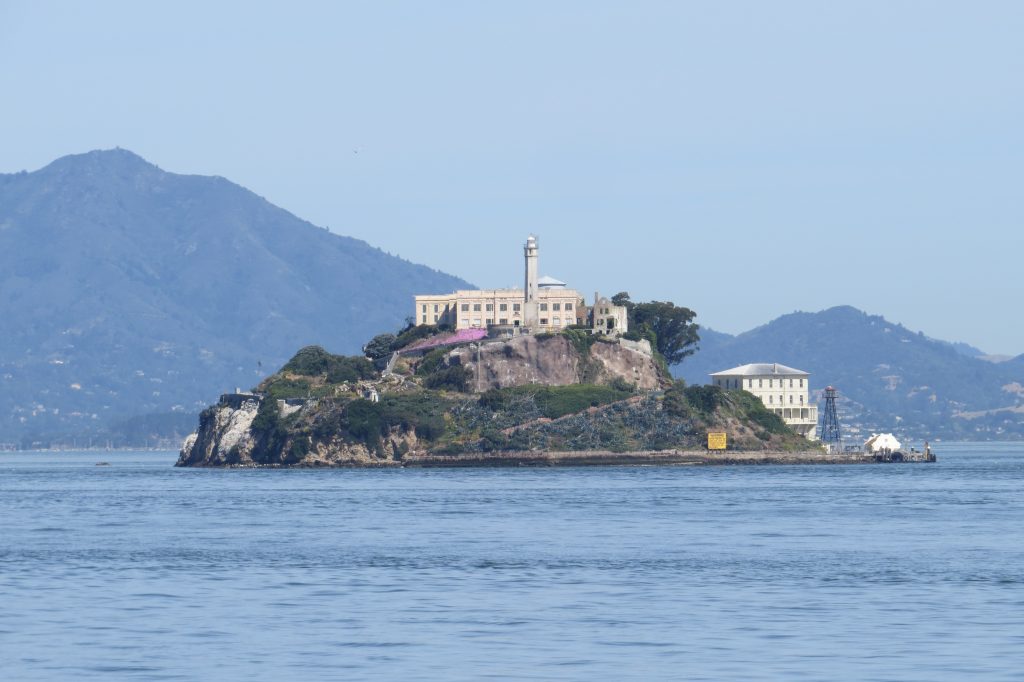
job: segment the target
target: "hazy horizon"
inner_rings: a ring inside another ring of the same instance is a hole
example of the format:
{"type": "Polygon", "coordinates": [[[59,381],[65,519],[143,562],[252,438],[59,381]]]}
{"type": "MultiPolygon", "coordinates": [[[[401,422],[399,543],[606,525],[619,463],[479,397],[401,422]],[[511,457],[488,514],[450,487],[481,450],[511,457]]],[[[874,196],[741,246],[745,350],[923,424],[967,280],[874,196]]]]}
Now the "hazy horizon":
{"type": "Polygon", "coordinates": [[[1010,2],[968,7],[954,3],[846,4],[783,3],[698,7],[671,3],[484,6],[470,3],[345,5],[175,4],[9,2],[0,7],[0,51],[9,67],[0,76],[7,100],[0,172],[35,170],[64,155],[120,146],[171,172],[224,176],[308,221],[487,287],[519,284],[522,242],[530,232],[541,238],[541,269],[589,295],[629,290],[636,299],[669,299],[698,311],[700,324],[733,334],[788,313],[848,304],[940,339],[967,342],[991,354],[1024,353],[1024,332],[1000,315],[1024,290],[1016,271],[1024,206],[1021,201],[1024,97],[1016,85],[1024,62],[1024,7],[1010,2]]]}

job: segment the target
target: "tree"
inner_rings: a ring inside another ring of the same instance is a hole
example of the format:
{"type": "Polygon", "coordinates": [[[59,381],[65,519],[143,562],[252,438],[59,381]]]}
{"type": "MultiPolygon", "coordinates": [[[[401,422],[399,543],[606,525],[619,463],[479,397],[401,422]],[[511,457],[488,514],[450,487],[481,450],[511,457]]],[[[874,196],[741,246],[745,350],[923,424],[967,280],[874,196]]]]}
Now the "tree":
{"type": "Polygon", "coordinates": [[[612,297],[611,301],[613,305],[626,307],[628,310],[632,309],[633,305],[628,292],[619,292],[612,297]]]}
{"type": "Polygon", "coordinates": [[[698,325],[692,322],[697,313],[687,308],[678,306],[670,302],[653,301],[646,303],[633,303],[629,308],[629,324],[630,330],[640,331],[646,328],[654,334],[656,348],[670,365],[677,364],[697,350],[696,344],[699,342],[698,325]]]}
{"type": "Polygon", "coordinates": [[[388,333],[384,333],[376,336],[367,343],[363,348],[364,354],[373,362],[375,367],[379,370],[383,369],[386,365],[392,353],[392,347],[396,340],[396,335],[388,333]]]}

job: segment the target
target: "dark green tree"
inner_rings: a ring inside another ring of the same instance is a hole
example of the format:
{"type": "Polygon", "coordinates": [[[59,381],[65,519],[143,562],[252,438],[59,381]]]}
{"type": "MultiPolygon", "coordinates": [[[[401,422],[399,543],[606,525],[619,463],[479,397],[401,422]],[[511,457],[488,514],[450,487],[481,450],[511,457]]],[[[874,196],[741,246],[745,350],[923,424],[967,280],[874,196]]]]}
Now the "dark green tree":
{"type": "Polygon", "coordinates": [[[373,363],[376,369],[381,370],[385,367],[393,351],[392,348],[396,340],[396,335],[389,333],[382,333],[372,338],[362,349],[364,353],[373,363]]]}
{"type": "Polygon", "coordinates": [[[696,313],[688,308],[677,306],[670,302],[653,301],[646,303],[633,303],[629,309],[629,321],[630,329],[639,331],[647,329],[654,333],[656,348],[670,365],[677,364],[697,350],[699,325],[693,322],[696,313]]]}

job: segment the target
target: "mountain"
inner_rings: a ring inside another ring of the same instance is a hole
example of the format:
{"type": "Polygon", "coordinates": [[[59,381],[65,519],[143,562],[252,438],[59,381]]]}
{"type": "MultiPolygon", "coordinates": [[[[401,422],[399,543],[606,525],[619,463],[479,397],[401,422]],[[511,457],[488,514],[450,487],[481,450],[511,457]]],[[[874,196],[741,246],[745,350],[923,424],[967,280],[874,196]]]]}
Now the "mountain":
{"type": "Polygon", "coordinates": [[[852,437],[871,431],[894,431],[912,438],[1024,438],[1024,357],[1001,363],[986,362],[982,353],[966,345],[939,341],[851,307],[842,306],[815,313],[794,312],[762,326],[736,336],[702,329],[701,349],[673,371],[690,383],[707,383],[709,373],[752,362],[777,362],[811,372],[812,387],[819,390],[830,384],[839,389],[841,418],[852,437]]]}
{"type": "Polygon", "coordinates": [[[44,439],[63,434],[102,437],[110,425],[151,413],[198,412],[214,395],[237,386],[250,387],[290,357],[296,348],[315,343],[341,353],[356,352],[374,333],[397,328],[412,311],[413,294],[469,287],[464,281],[387,254],[363,242],[316,227],[224,178],[167,173],[128,151],[117,149],[64,157],[35,172],[0,175],[0,314],[4,321],[0,344],[0,441],[44,439]]]}

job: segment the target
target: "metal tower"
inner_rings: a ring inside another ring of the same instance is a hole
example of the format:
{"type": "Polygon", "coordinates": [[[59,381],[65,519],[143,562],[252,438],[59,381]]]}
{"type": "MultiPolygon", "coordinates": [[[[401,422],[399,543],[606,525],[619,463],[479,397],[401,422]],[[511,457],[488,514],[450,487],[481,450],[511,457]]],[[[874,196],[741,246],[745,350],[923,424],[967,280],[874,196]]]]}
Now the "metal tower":
{"type": "Polygon", "coordinates": [[[826,446],[828,452],[842,452],[842,441],[840,427],[836,409],[836,399],[837,391],[833,386],[828,386],[825,390],[825,407],[822,413],[820,432],[820,439],[826,446]]]}

